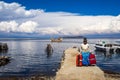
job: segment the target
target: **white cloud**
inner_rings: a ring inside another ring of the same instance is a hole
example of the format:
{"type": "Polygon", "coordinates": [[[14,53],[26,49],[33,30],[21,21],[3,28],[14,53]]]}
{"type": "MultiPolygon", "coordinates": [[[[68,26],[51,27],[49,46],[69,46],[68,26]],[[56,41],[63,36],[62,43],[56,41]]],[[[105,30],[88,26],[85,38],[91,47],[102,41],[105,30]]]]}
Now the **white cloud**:
{"type": "Polygon", "coordinates": [[[3,21],[1,22],[0,23],[0,31],[5,32],[15,32],[28,33],[32,33],[36,31],[36,28],[38,25],[36,22],[32,21],[23,22],[22,24],[18,24],[17,22],[13,21],[5,22],[7,21],[3,21]]]}
{"type": "Polygon", "coordinates": [[[9,21],[11,22],[2,21],[4,22],[0,22],[0,31],[9,32],[15,32],[17,29],[18,25],[19,24],[14,21],[9,21]]]}
{"type": "Polygon", "coordinates": [[[14,2],[12,3],[6,3],[2,1],[0,1],[0,20],[9,20],[14,19],[18,18],[16,19],[23,18],[29,17],[27,18],[37,16],[37,14],[39,14],[45,11],[41,10],[32,10],[34,9],[29,10],[25,10],[25,7],[20,5],[20,4],[14,2]]]}
{"type": "Polygon", "coordinates": [[[33,10],[35,9],[26,10],[26,8],[20,4],[13,2],[15,3],[8,3],[1,1],[0,2],[0,31],[9,32],[13,32],[30,33],[37,33],[41,35],[76,35],[93,34],[100,34],[109,33],[107,34],[116,33],[120,33],[120,15],[116,16],[85,16],[73,13],[65,12],[45,12],[45,11],[41,9],[33,10]]]}
{"type": "Polygon", "coordinates": [[[18,32],[29,33],[34,33],[35,32],[38,25],[36,22],[30,21],[26,21],[28,22],[24,22],[18,27],[17,31],[18,29],[18,32]]]}

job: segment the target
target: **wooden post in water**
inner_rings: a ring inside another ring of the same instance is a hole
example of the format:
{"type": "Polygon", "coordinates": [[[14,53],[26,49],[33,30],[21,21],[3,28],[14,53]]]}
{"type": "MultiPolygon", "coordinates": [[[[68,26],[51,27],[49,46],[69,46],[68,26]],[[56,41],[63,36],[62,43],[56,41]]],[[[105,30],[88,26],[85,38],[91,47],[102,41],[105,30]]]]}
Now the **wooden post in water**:
{"type": "MultiPolygon", "coordinates": [[[[9,63],[10,59],[8,56],[0,56],[0,66],[1,66],[5,65],[9,63]]],[[[8,51],[8,47],[7,43],[0,43],[0,52],[2,52],[3,53],[8,51]]]]}
{"type": "Polygon", "coordinates": [[[8,50],[8,46],[7,43],[0,43],[0,51],[4,50],[8,50]]]}

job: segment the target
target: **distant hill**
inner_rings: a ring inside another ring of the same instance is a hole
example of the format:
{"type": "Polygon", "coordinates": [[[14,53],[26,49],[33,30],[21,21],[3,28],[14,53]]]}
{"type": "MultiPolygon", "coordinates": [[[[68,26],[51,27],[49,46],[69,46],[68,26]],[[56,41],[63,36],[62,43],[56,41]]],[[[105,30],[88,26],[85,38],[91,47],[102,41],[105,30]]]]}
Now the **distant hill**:
{"type": "Polygon", "coordinates": [[[64,36],[61,38],[68,39],[77,39],[84,38],[84,36],[64,36]]]}

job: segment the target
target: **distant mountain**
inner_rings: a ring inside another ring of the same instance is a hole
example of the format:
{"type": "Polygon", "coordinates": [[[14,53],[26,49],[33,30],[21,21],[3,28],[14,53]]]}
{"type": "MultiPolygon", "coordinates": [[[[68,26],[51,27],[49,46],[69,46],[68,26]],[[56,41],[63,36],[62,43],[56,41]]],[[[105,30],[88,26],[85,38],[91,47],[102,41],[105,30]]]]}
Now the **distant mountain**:
{"type": "Polygon", "coordinates": [[[116,33],[112,34],[98,34],[88,35],[84,35],[88,38],[111,38],[109,39],[116,38],[120,38],[120,33],[116,33]]]}
{"type": "Polygon", "coordinates": [[[84,36],[64,36],[61,38],[68,39],[77,39],[84,38],[84,36]]]}

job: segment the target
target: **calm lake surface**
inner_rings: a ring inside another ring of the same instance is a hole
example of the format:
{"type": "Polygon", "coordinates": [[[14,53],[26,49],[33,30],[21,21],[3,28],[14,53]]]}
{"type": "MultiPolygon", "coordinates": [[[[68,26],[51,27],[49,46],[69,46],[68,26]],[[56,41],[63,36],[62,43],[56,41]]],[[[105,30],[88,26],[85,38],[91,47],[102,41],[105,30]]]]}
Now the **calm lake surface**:
{"type": "MultiPolygon", "coordinates": [[[[5,55],[11,57],[11,61],[7,65],[3,66],[0,67],[0,77],[20,76],[28,76],[37,75],[54,76],[59,67],[60,63],[63,53],[64,50],[70,47],[71,47],[75,46],[80,47],[81,42],[82,44],[82,39],[64,39],[63,42],[59,43],[54,43],[50,42],[50,40],[31,39],[0,39],[0,42],[3,42],[8,44],[9,50],[6,52],[0,52],[1,57],[2,56],[5,55]],[[51,55],[47,55],[46,51],[45,53],[45,49],[47,45],[47,44],[51,44],[54,50],[52,54],[51,55]]],[[[88,41],[90,45],[91,51],[96,54],[97,64],[101,69],[115,72],[120,73],[120,53],[113,53],[113,54],[109,56],[105,56],[104,53],[100,52],[96,52],[94,51],[95,49],[94,47],[95,43],[96,43],[101,40],[101,41],[105,41],[107,42],[120,44],[120,39],[88,39],[88,41]]]]}

